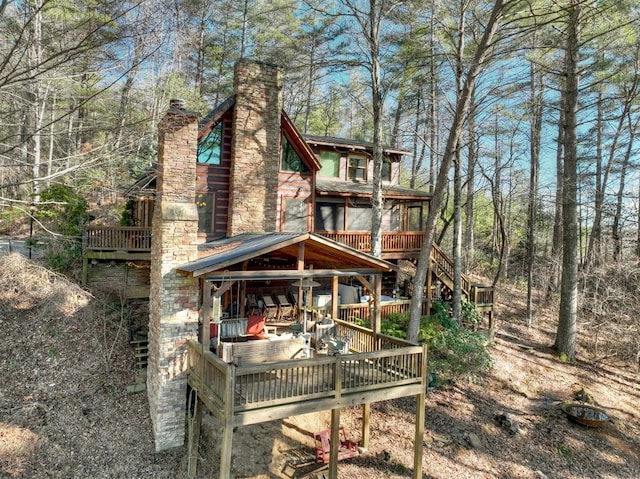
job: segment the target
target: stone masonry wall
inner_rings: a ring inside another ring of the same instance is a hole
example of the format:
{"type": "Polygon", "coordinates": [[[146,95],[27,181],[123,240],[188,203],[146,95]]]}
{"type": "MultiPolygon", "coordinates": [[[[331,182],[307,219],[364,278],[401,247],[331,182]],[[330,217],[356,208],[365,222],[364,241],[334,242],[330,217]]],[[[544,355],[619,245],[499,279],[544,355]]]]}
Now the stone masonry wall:
{"type": "Polygon", "coordinates": [[[247,232],[270,232],[275,231],[277,220],[277,209],[278,175],[280,155],[280,125],[283,102],[282,97],[282,71],[276,66],[251,61],[241,60],[236,64],[234,86],[236,98],[234,113],[228,227],[228,237],[247,232]]]}
{"type": "Polygon", "coordinates": [[[157,189],[157,202],[153,219],[150,282],[149,323],[149,355],[147,375],[147,385],[150,413],[154,430],[156,452],[184,444],[185,426],[187,372],[187,339],[197,339],[199,290],[197,278],[177,274],[176,268],[197,258],[197,239],[198,217],[195,200],[197,132],[197,116],[185,111],[183,103],[173,99],[170,108],[159,126],[159,141],[157,189]]]}

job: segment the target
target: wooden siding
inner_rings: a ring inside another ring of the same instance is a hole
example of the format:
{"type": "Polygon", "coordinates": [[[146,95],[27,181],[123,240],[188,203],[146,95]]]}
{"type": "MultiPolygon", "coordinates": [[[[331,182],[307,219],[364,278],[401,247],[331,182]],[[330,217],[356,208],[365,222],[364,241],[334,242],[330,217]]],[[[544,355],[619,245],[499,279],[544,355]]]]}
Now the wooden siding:
{"type": "Polygon", "coordinates": [[[214,207],[215,210],[212,222],[214,231],[206,233],[202,232],[198,234],[206,241],[226,237],[228,221],[229,197],[230,174],[231,164],[231,136],[232,132],[231,125],[233,118],[232,110],[223,115],[221,120],[223,124],[222,146],[221,165],[197,164],[197,176],[196,189],[198,193],[213,193],[215,202],[214,207]]]}

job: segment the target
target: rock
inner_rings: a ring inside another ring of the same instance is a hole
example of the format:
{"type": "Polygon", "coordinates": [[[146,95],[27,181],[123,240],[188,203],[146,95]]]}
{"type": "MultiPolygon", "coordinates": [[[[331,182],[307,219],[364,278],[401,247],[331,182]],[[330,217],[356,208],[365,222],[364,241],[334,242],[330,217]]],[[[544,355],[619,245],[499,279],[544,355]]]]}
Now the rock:
{"type": "Polygon", "coordinates": [[[518,423],[514,420],[506,413],[502,413],[495,416],[494,419],[498,425],[509,432],[513,435],[524,433],[518,423]]]}
{"type": "Polygon", "coordinates": [[[541,479],[548,479],[546,475],[542,472],[538,470],[536,471],[535,472],[536,478],[541,479]]]}
{"type": "Polygon", "coordinates": [[[469,433],[468,436],[468,440],[471,446],[475,449],[481,449],[483,446],[482,442],[480,438],[477,434],[473,433],[469,433]]]}

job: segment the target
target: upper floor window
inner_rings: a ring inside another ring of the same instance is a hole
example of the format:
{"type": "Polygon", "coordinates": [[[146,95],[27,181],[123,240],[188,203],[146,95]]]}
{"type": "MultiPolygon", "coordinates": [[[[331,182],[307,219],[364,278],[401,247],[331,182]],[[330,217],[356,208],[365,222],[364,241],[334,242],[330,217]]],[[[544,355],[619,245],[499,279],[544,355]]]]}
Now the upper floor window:
{"type": "Polygon", "coordinates": [[[338,177],[340,173],[340,157],[339,153],[327,151],[322,151],[320,154],[321,170],[320,168],[319,176],[326,177],[338,177]]]}
{"type": "Polygon", "coordinates": [[[355,181],[367,181],[367,157],[365,156],[350,155],[349,158],[348,179],[355,181]]]}
{"type": "Polygon", "coordinates": [[[387,158],[383,160],[381,176],[382,181],[391,181],[391,163],[387,158]]]}
{"type": "Polygon", "coordinates": [[[293,172],[308,173],[309,169],[303,161],[285,136],[283,134],[282,139],[282,153],[281,170],[293,172]]]}
{"type": "Polygon", "coordinates": [[[206,136],[198,143],[197,154],[197,162],[214,165],[221,165],[222,149],[222,137],[223,125],[221,121],[212,129],[210,133],[206,136]]]}

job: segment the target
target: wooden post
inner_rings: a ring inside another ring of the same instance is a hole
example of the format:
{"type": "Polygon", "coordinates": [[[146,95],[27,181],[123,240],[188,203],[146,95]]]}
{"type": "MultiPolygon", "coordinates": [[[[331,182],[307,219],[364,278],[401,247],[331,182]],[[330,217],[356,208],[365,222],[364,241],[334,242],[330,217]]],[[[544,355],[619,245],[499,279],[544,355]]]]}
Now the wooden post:
{"type": "Polygon", "coordinates": [[[188,439],[188,478],[196,478],[198,457],[199,443],[202,419],[202,409],[204,405],[198,393],[196,392],[197,397],[196,400],[196,409],[194,413],[194,417],[189,419],[191,422],[191,426],[189,430],[190,435],[188,439]]]}
{"type": "Polygon", "coordinates": [[[209,281],[203,280],[202,291],[202,295],[203,297],[201,302],[202,306],[202,330],[201,343],[203,346],[203,351],[209,351],[210,345],[210,326],[212,303],[212,285],[209,281]]]}
{"type": "Polygon", "coordinates": [[[362,438],[361,442],[363,448],[368,448],[370,440],[370,430],[371,408],[371,403],[362,403],[362,433],[361,431],[362,438]]]}
{"type": "Polygon", "coordinates": [[[426,391],[428,380],[428,368],[427,355],[428,351],[426,343],[423,348],[421,371],[422,369],[422,393],[416,395],[416,426],[414,442],[414,468],[413,479],[422,479],[422,462],[424,438],[425,418],[425,407],[426,391]]]}
{"type": "Polygon", "coordinates": [[[340,424],[340,409],[336,408],[331,410],[331,427],[330,450],[329,475],[329,479],[338,479],[338,472],[337,468],[338,464],[338,456],[340,444],[339,430],[340,424]]]}
{"type": "Polygon", "coordinates": [[[339,289],[338,276],[333,276],[331,286],[331,295],[332,299],[331,306],[331,317],[334,319],[339,319],[338,315],[339,307],[339,303],[338,299],[339,295],[339,289]]]}
{"type": "Polygon", "coordinates": [[[234,396],[235,374],[235,367],[231,367],[227,369],[228,374],[226,379],[224,399],[224,422],[222,436],[222,442],[220,464],[219,479],[231,479],[232,439],[233,441],[234,413],[234,396]]]}

